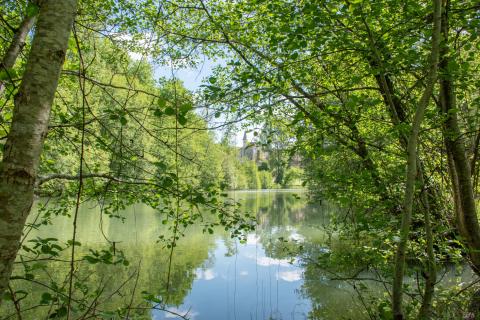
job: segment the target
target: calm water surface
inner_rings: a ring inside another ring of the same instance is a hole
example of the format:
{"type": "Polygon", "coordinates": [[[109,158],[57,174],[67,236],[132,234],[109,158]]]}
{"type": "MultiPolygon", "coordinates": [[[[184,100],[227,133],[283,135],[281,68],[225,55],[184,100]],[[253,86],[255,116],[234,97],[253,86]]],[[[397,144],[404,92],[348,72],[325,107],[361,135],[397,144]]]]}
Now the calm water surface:
{"type": "MultiPolygon", "coordinates": [[[[256,231],[248,234],[246,244],[233,239],[224,231],[218,230],[212,235],[203,233],[201,227],[190,227],[174,251],[170,278],[172,285],[168,293],[166,289],[169,251],[157,242],[159,234],[168,232],[157,212],[143,205],[133,206],[119,213],[125,221],[102,216],[98,207],[91,205],[84,205],[79,213],[78,236],[83,252],[108,248],[108,241],[116,241],[116,250],[122,250],[130,261],[130,267],[106,266],[99,264],[88,266],[83,271],[87,283],[132,283],[132,271],[140,269],[136,288],[131,284],[125,286],[124,296],[114,296],[106,303],[111,307],[125,305],[133,294],[135,301],[141,301],[146,292],[167,302],[167,309],[195,320],[292,319],[308,319],[314,308],[317,319],[337,319],[349,313],[353,316],[361,307],[355,299],[355,293],[349,285],[338,281],[330,281],[320,274],[306,270],[307,266],[299,261],[278,238],[319,247],[321,251],[326,235],[323,228],[334,210],[325,205],[308,204],[304,193],[300,191],[283,191],[239,192],[229,194],[242,204],[242,208],[247,212],[256,213],[259,223],[256,231]]],[[[60,217],[55,219],[54,224],[31,234],[31,238],[38,236],[44,237],[53,235],[64,241],[71,238],[71,219],[60,217]]],[[[173,313],[151,309],[149,317],[156,320],[177,318],[173,313]]],[[[66,271],[65,265],[58,264],[59,274],[66,271]]]]}

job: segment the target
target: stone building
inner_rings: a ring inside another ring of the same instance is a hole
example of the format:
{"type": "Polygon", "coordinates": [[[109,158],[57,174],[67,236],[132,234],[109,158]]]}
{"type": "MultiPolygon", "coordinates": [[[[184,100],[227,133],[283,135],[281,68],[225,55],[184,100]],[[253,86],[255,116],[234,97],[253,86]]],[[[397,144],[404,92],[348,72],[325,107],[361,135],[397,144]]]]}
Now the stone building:
{"type": "Polygon", "coordinates": [[[264,162],[268,161],[268,152],[263,149],[262,147],[257,145],[257,142],[253,141],[248,141],[247,134],[247,132],[245,132],[243,138],[243,144],[241,148],[240,147],[239,158],[241,159],[252,160],[256,162],[257,164],[261,162],[264,162]]]}

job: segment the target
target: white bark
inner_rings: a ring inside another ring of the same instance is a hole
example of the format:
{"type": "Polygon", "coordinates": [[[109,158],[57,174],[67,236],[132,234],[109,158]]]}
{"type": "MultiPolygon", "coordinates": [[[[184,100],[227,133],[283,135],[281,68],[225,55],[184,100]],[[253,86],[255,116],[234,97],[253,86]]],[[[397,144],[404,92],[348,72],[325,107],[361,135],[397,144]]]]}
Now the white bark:
{"type": "Polygon", "coordinates": [[[36,33],[34,37],[24,76],[15,100],[12,123],[3,154],[3,160],[0,166],[0,298],[7,287],[12,270],[12,266],[17,254],[24,225],[33,203],[34,188],[37,171],[45,137],[47,133],[51,109],[60,74],[64,61],[71,29],[76,12],[76,0],[43,0],[40,9],[36,33]]]}

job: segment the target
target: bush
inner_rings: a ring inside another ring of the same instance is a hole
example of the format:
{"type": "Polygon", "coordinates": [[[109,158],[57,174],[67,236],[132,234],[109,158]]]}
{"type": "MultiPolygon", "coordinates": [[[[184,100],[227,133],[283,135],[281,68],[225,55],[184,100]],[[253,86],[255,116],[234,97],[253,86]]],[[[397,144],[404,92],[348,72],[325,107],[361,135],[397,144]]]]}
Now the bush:
{"type": "Polygon", "coordinates": [[[272,176],[271,172],[267,171],[261,171],[258,173],[261,184],[261,188],[264,189],[272,189],[274,186],[273,176],[272,176]]]}
{"type": "Polygon", "coordinates": [[[292,167],[287,169],[284,177],[283,186],[286,187],[301,186],[304,173],[303,169],[302,169],[298,167],[292,167]]]}

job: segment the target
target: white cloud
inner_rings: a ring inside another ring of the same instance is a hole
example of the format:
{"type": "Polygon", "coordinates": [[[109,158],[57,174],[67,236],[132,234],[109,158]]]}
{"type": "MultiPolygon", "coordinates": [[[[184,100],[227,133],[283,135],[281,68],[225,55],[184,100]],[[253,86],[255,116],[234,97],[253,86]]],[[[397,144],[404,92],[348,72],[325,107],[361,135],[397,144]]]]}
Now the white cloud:
{"type": "Polygon", "coordinates": [[[257,264],[261,266],[282,266],[286,267],[287,266],[291,266],[291,265],[287,259],[278,259],[267,257],[259,257],[255,260],[257,260],[257,264]]]}
{"type": "Polygon", "coordinates": [[[143,58],[143,54],[135,52],[130,51],[129,54],[130,58],[133,60],[137,61],[142,59],[143,58]]]}
{"type": "Polygon", "coordinates": [[[150,58],[149,53],[152,48],[153,48],[155,40],[152,33],[146,33],[141,37],[133,38],[130,34],[122,33],[118,33],[113,36],[116,40],[122,42],[126,45],[132,46],[137,49],[134,51],[129,50],[128,53],[131,59],[135,61],[139,61],[146,58],[148,59],[150,58]]]}
{"type": "Polygon", "coordinates": [[[295,270],[291,271],[286,271],[278,272],[277,275],[277,279],[281,279],[288,282],[293,282],[298,281],[302,279],[302,272],[299,270],[295,270]]]}
{"type": "Polygon", "coordinates": [[[217,277],[217,274],[211,269],[201,270],[203,269],[197,269],[196,272],[196,279],[200,280],[204,280],[208,281],[213,279],[217,277]]]}
{"type": "Polygon", "coordinates": [[[246,243],[250,245],[257,245],[255,244],[259,243],[260,238],[255,234],[249,234],[247,235],[247,239],[246,243]]]}
{"type": "Polygon", "coordinates": [[[243,276],[247,276],[248,275],[248,271],[240,271],[240,275],[243,276]]]}
{"type": "Polygon", "coordinates": [[[257,265],[266,267],[269,266],[274,266],[291,267],[291,263],[289,262],[292,260],[284,259],[279,259],[262,256],[258,257],[252,254],[248,254],[244,257],[251,259],[256,260],[257,265]]]}

